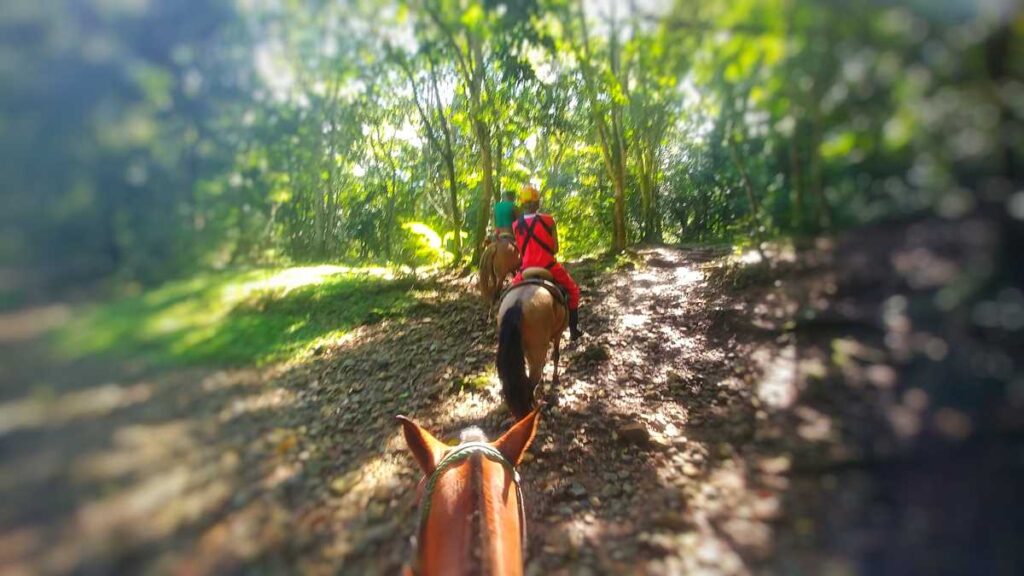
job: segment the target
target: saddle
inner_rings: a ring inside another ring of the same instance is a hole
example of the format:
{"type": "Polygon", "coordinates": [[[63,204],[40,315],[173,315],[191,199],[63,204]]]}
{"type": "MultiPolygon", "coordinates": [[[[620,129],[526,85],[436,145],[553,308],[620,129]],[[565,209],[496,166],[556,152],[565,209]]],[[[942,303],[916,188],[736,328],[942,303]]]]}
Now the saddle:
{"type": "Polygon", "coordinates": [[[541,286],[548,290],[556,301],[562,306],[568,309],[568,293],[563,287],[555,282],[554,278],[548,269],[541,267],[530,267],[522,271],[523,280],[521,282],[507,286],[502,292],[498,300],[499,302],[511,291],[524,286],[531,285],[536,285],[541,286]]]}
{"type": "Polygon", "coordinates": [[[518,254],[518,247],[516,243],[514,235],[510,233],[502,233],[496,236],[492,235],[488,235],[485,239],[485,246],[497,245],[498,243],[505,242],[511,245],[516,251],[518,254]]]}

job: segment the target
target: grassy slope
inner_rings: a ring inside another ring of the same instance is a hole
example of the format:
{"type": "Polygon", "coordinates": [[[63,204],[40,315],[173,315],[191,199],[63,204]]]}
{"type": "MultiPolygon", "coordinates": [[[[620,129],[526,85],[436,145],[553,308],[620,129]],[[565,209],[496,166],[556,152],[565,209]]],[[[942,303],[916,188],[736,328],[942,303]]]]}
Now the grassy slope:
{"type": "MultiPolygon", "coordinates": [[[[395,279],[385,268],[354,268],[324,265],[316,266],[262,269],[205,274],[171,282],[140,294],[105,302],[77,312],[71,321],[52,335],[53,347],[63,359],[74,360],[92,356],[144,360],[151,365],[164,366],[197,364],[232,365],[272,362],[295,357],[325,341],[338,338],[356,326],[415,313],[420,298],[410,279],[395,279]]],[[[636,264],[636,255],[625,254],[615,257],[588,258],[569,265],[578,282],[617,267],[636,264]]]]}
{"type": "Polygon", "coordinates": [[[223,364],[259,363],[287,359],[325,339],[337,337],[358,325],[408,313],[416,303],[409,280],[393,279],[382,269],[353,269],[335,266],[317,266],[209,274],[173,282],[138,295],[104,303],[78,313],[71,323],[53,335],[55,347],[62,356],[72,359],[93,355],[107,355],[120,358],[139,357],[157,365],[208,363],[223,364]]]}

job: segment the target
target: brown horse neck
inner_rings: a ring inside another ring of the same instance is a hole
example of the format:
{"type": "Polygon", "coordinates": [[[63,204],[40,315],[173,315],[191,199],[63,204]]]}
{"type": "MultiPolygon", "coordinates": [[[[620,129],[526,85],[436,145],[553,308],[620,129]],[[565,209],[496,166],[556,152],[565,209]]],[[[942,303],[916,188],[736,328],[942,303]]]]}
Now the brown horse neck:
{"type": "Polygon", "coordinates": [[[466,575],[487,574],[495,576],[514,576],[522,573],[522,555],[518,497],[511,475],[504,466],[478,454],[447,471],[438,481],[430,502],[430,514],[419,543],[418,562],[420,575],[466,575]]]}

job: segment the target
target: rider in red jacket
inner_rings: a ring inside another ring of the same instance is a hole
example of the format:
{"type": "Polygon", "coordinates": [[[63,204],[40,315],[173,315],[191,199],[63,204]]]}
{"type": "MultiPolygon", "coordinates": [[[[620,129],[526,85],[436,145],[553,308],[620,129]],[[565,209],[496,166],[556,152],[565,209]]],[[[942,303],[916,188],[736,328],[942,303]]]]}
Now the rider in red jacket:
{"type": "Polygon", "coordinates": [[[558,239],[555,219],[550,215],[539,212],[540,199],[538,190],[528,183],[520,191],[519,198],[522,212],[513,225],[514,234],[521,257],[521,267],[513,282],[517,283],[522,281],[522,270],[532,267],[540,267],[548,269],[558,284],[565,288],[568,293],[568,301],[570,326],[570,339],[576,341],[581,335],[578,325],[578,309],[580,294],[578,286],[564,268],[557,261],[555,256],[558,252],[558,239]]]}

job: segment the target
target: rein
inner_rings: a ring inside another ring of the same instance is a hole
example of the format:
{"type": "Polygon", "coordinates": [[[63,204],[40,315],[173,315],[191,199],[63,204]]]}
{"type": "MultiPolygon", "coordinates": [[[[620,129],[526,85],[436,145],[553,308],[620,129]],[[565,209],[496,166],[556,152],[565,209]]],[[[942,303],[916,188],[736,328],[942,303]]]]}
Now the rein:
{"type": "Polygon", "coordinates": [[[520,481],[520,477],[514,465],[495,448],[485,442],[466,442],[456,447],[445,456],[437,466],[427,481],[420,511],[417,531],[413,539],[414,557],[412,570],[415,575],[419,573],[419,562],[418,545],[424,534],[429,517],[433,492],[440,477],[451,467],[466,460],[474,455],[478,454],[500,464],[510,473],[516,492],[520,530],[521,549],[525,552],[527,543],[527,534],[525,508],[520,481]]]}

